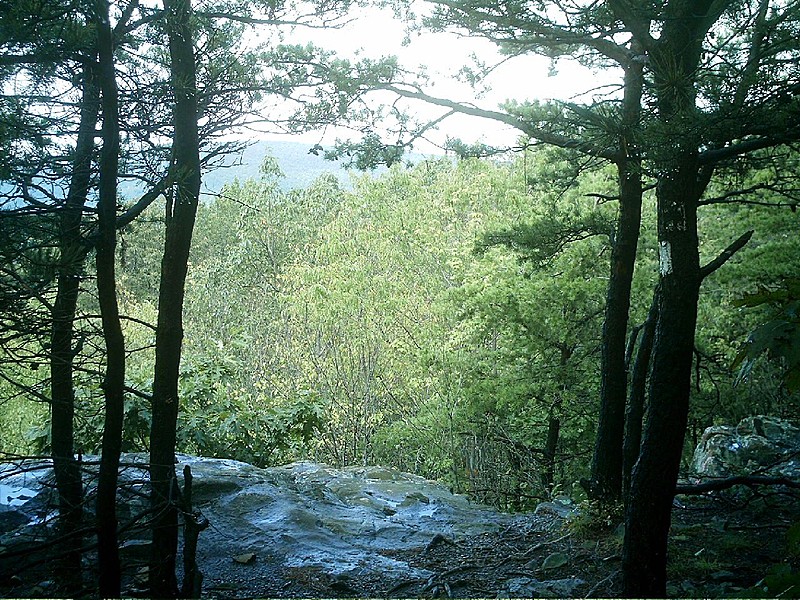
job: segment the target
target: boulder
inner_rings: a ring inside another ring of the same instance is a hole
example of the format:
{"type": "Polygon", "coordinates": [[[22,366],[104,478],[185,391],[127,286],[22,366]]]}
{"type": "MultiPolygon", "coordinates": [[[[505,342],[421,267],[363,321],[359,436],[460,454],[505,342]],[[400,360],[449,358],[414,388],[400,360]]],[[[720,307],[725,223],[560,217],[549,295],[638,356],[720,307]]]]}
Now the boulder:
{"type": "Polygon", "coordinates": [[[751,474],[755,472],[765,475],[800,478],[800,428],[791,422],[771,416],[753,416],[745,419],[735,426],[712,426],[705,430],[695,450],[691,465],[692,475],[701,478],[717,478],[751,474]]]}

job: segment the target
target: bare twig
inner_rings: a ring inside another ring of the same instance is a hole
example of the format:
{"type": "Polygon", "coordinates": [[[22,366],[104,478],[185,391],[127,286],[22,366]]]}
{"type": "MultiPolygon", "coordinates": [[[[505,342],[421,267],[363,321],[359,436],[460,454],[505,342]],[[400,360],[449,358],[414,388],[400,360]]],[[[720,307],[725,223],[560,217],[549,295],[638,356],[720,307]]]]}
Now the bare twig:
{"type": "Polygon", "coordinates": [[[742,476],[734,476],[721,479],[711,480],[696,484],[686,484],[676,486],[675,494],[680,495],[697,495],[715,491],[720,491],[731,488],[738,485],[744,485],[749,487],[766,486],[783,486],[795,489],[800,489],[800,482],[786,477],[779,477],[756,475],[746,475],[742,476]]]}

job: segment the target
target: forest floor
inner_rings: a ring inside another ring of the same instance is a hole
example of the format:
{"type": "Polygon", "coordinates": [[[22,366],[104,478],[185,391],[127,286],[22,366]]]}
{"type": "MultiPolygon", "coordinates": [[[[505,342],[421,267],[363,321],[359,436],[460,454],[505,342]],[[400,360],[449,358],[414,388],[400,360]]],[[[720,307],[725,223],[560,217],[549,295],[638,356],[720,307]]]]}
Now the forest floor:
{"type": "MultiPolygon", "coordinates": [[[[221,561],[215,565],[199,565],[205,574],[204,598],[385,598],[432,597],[475,598],[542,597],[578,598],[617,597],[621,595],[621,562],[622,532],[618,517],[584,513],[570,520],[546,509],[524,517],[512,527],[455,541],[437,536],[423,549],[389,552],[385,554],[429,574],[402,580],[387,580],[375,575],[331,577],[315,567],[277,568],[268,561],[256,560],[246,568],[246,574],[221,561]]],[[[778,565],[785,564],[796,574],[800,565],[800,551],[787,545],[789,527],[800,520],[800,501],[796,498],[777,495],[744,498],[727,496],[681,498],[675,505],[670,540],[669,597],[776,597],[775,588],[761,592],[753,588],[778,565]]],[[[0,583],[0,597],[58,597],[55,587],[7,582],[0,583]]],[[[124,596],[145,596],[141,569],[138,574],[128,573],[124,596]]],[[[24,579],[29,582],[48,578],[43,571],[38,576],[26,572],[24,579]]],[[[781,597],[800,597],[800,588],[786,591],[781,597]]],[[[87,590],[87,598],[97,595],[87,590]]]]}

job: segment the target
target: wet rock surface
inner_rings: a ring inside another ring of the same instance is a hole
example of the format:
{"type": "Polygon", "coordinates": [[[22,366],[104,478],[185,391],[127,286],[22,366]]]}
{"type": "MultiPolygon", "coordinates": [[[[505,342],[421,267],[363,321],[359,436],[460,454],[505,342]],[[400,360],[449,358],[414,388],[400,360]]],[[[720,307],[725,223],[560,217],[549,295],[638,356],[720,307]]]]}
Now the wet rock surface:
{"type": "MultiPolygon", "coordinates": [[[[552,530],[572,508],[560,503],[549,503],[542,514],[511,516],[451,493],[445,486],[418,476],[380,467],[354,467],[338,469],[306,461],[264,470],[238,461],[181,456],[176,471],[181,485],[184,466],[191,467],[193,504],[209,521],[211,526],[200,534],[196,559],[204,576],[203,593],[210,597],[271,597],[452,595],[456,589],[461,596],[563,596],[587,584],[579,578],[564,575],[570,559],[565,558],[550,569],[535,564],[531,543],[552,530]],[[491,581],[515,563],[507,554],[516,547],[525,570],[508,573],[502,583],[491,581]]],[[[47,461],[4,466],[0,474],[0,553],[12,551],[54,535],[52,473],[47,461]]],[[[121,524],[132,522],[147,509],[145,455],[124,456],[119,511],[121,524]]],[[[121,552],[126,569],[126,595],[144,594],[149,545],[147,528],[131,527],[123,536],[121,552]]],[[[47,594],[45,576],[12,568],[5,578],[4,595],[47,594]]],[[[95,461],[85,459],[87,493],[92,494],[94,483],[95,461]]],[[[90,574],[94,559],[89,553],[86,563],[90,574]]],[[[539,544],[543,560],[546,556],[546,545],[539,544]]]]}
{"type": "Polygon", "coordinates": [[[432,572],[405,559],[403,551],[423,551],[438,538],[448,543],[509,526],[513,518],[450,493],[444,486],[413,475],[378,467],[336,469],[313,463],[298,463],[264,470],[239,462],[186,458],[194,476],[194,502],[212,524],[201,536],[198,548],[198,560],[205,575],[205,589],[214,592],[236,593],[271,588],[270,595],[280,595],[310,585],[335,592],[360,593],[364,581],[391,585],[395,582],[430,577],[432,572]]]}

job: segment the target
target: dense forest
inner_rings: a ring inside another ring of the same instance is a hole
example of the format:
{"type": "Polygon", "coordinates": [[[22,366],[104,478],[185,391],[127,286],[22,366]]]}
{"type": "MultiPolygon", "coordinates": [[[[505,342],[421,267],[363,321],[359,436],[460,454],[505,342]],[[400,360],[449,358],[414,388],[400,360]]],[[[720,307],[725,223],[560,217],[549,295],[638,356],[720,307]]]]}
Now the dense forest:
{"type": "MultiPolygon", "coordinates": [[[[0,483],[15,470],[52,468],[57,505],[33,551],[51,556],[56,596],[122,596],[120,468],[127,456],[146,456],[149,543],[147,593],[153,597],[199,597],[203,582],[191,550],[209,523],[192,507],[190,471],[179,489],[175,454],[234,459],[264,468],[306,459],[338,467],[382,465],[444,483],[453,491],[510,513],[526,513],[555,498],[578,507],[570,535],[621,535],[618,595],[660,598],[670,593],[667,557],[675,495],[725,495],[748,506],[774,492],[790,515],[798,506],[796,474],[777,476],[768,463],[714,479],[692,473],[692,456],[707,429],[756,417],[791,423],[800,408],[800,251],[797,174],[800,107],[797,60],[800,5],[782,0],[630,2],[462,2],[439,0],[418,21],[409,2],[392,8],[409,26],[486,38],[509,57],[567,58],[619,79],[576,100],[515,100],[493,109],[432,95],[432,81],[389,58],[344,58],[325,48],[284,42],[299,28],[339,28],[358,15],[347,3],[201,2],[165,0],[163,6],[101,0],[1,1],[0,48],[0,320],[0,483]],[[325,173],[304,188],[288,189],[275,157],[265,155],[258,177],[237,179],[212,194],[202,193],[203,178],[222,164],[232,165],[249,140],[241,134],[262,121],[289,133],[343,126],[359,134],[308,151],[350,161],[349,183],[325,173]],[[512,149],[448,137],[441,155],[407,164],[403,157],[456,113],[513,127],[519,135],[512,149]],[[427,121],[414,111],[414,102],[445,111],[427,121]],[[98,582],[82,577],[87,556],[96,557],[98,582]]],[[[797,594],[798,518],[796,511],[776,531],[789,550],[764,593],[791,596],[797,594]]],[[[461,72],[476,87],[492,67],[478,62],[461,72]]],[[[4,562],[27,551],[0,545],[4,562]]],[[[800,443],[781,462],[795,461],[800,443]]]]}

